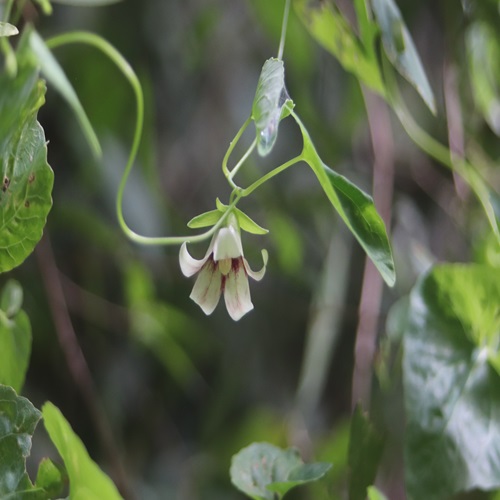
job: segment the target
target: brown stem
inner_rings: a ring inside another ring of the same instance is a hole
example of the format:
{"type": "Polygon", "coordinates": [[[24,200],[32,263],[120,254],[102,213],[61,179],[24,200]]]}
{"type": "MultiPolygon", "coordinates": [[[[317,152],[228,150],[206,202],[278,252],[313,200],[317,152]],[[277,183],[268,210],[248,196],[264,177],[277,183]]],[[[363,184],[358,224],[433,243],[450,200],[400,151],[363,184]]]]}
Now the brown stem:
{"type": "Polygon", "coordinates": [[[112,475],[120,491],[124,497],[130,499],[134,498],[121,460],[119,451],[113,437],[113,433],[108,420],[100,404],[90,371],[74,330],[68,310],[59,274],[50,241],[46,234],[36,248],[36,255],[59,343],[64,354],[69,371],[85,402],[98,435],[102,448],[106,455],[112,471],[112,475]]]}
{"type": "MultiPolygon", "coordinates": [[[[359,310],[359,319],[356,337],[354,357],[355,361],[353,377],[351,402],[353,409],[359,402],[368,409],[370,402],[373,363],[376,347],[378,325],[383,289],[383,280],[370,259],[366,256],[359,310]]],[[[375,205],[389,230],[390,227],[394,172],[394,145],[389,112],[387,106],[382,99],[363,88],[363,94],[367,111],[369,126],[374,157],[373,180],[373,195],[375,205]]]]}

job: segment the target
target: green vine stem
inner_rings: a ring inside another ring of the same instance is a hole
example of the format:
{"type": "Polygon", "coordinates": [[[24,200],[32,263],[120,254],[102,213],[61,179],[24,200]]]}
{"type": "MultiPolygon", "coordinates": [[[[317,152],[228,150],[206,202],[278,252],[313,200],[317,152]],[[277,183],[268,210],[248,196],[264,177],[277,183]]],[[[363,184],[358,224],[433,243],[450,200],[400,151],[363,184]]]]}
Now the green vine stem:
{"type": "Polygon", "coordinates": [[[285,44],[289,13],[290,9],[290,0],[285,0],[285,5],[283,17],[281,34],[279,48],[278,52],[277,59],[282,60],[285,44]]]}
{"type": "MultiPolygon", "coordinates": [[[[205,232],[192,236],[149,237],[138,234],[127,225],[123,215],[123,196],[128,179],[136,158],[142,135],[144,116],[144,99],[141,85],[137,76],[127,61],[111,44],[101,37],[93,33],[81,31],[76,31],[56,36],[46,41],[47,46],[51,49],[75,43],[90,45],[98,49],[112,60],[130,84],[135,95],[137,117],[132,145],[124,172],[121,179],[116,199],[116,213],[121,228],[132,241],[146,245],[180,245],[185,242],[201,242],[213,235],[224,223],[231,209],[235,207],[241,196],[238,194],[233,198],[228,210],[214,226],[205,232]]],[[[229,155],[237,141],[250,121],[249,119],[230,146],[229,155]]]]}

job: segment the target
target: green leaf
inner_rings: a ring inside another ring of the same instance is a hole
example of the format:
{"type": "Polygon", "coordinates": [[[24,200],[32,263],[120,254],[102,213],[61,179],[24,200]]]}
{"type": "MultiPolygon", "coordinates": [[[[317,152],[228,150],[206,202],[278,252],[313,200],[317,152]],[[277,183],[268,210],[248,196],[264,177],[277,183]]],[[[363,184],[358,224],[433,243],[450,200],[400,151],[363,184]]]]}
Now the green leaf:
{"type": "Polygon", "coordinates": [[[496,134],[500,136],[500,90],[498,82],[500,75],[500,47],[495,33],[487,23],[483,22],[473,22],[467,31],[465,39],[467,50],[467,60],[469,68],[468,75],[470,79],[473,90],[472,94],[477,106],[481,111],[486,121],[490,127],[496,134]]]}
{"type": "Polygon", "coordinates": [[[352,418],[350,435],[349,454],[350,477],[349,484],[349,500],[365,500],[366,496],[367,487],[372,484],[375,479],[379,463],[382,455],[383,447],[383,439],[370,422],[367,415],[357,405],[352,418]]]}
{"type": "Polygon", "coordinates": [[[63,492],[64,487],[67,480],[67,476],[65,470],[61,467],[55,464],[48,458],[44,458],[40,463],[35,484],[36,487],[44,490],[50,498],[59,498],[63,492]]]}
{"type": "Polygon", "coordinates": [[[102,151],[97,136],[73,87],[69,81],[64,71],[52,53],[38,33],[33,29],[29,35],[30,46],[37,57],[41,66],[41,70],[47,80],[61,95],[72,109],[79,123],[83,133],[89,144],[93,152],[97,157],[101,157],[102,151]]]}
{"type": "Polygon", "coordinates": [[[304,464],[297,450],[293,449],[283,450],[268,443],[253,443],[233,456],[230,472],[231,480],[234,486],[250,497],[259,500],[272,500],[276,498],[273,492],[278,493],[279,499],[295,486],[317,480],[323,477],[332,465],[327,463],[304,464]]]}
{"type": "Polygon", "coordinates": [[[280,120],[288,116],[293,108],[293,103],[289,98],[285,87],[284,72],[284,64],[282,60],[272,58],[265,62],[260,75],[252,108],[252,117],[255,122],[257,138],[257,145],[258,151],[261,156],[265,156],[270,153],[277,139],[278,129],[280,120]]]}
{"type": "Polygon", "coordinates": [[[303,160],[308,163],[316,175],[322,187],[330,201],[350,230],[357,239],[377,268],[388,285],[393,287],[396,277],[392,252],[384,224],[373,203],[373,199],[344,177],[332,170],[323,163],[316,150],[305,127],[297,116],[293,115],[301,129],[304,143],[302,155],[303,160]]]}
{"type": "Polygon", "coordinates": [[[0,22],[0,37],[8,37],[16,35],[20,32],[19,31],[17,27],[9,23],[5,22],[0,22]]]}
{"type": "Polygon", "coordinates": [[[30,455],[32,435],[41,416],[40,412],[25,398],[18,396],[12,388],[0,384],[0,498],[23,499],[28,498],[33,500],[46,498],[42,491],[34,489],[26,471],[26,458],[30,455]]]}
{"type": "Polygon", "coordinates": [[[122,498],[111,479],[107,476],[89,456],[81,440],[74,432],[71,427],[58,408],[49,402],[42,407],[42,411],[45,427],[52,441],[55,445],[66,467],[70,483],[70,499],[100,498],[110,500],[122,498]]]}
{"type": "Polygon", "coordinates": [[[22,39],[18,51],[18,74],[14,79],[4,73],[0,74],[0,117],[0,181],[2,185],[0,189],[0,272],[5,272],[21,264],[31,253],[41,237],[48,213],[52,205],[51,194],[53,183],[53,173],[47,162],[47,150],[44,131],[36,119],[37,111],[44,102],[45,84],[38,76],[38,71],[31,53],[22,39]]]}
{"type": "Polygon", "coordinates": [[[401,16],[399,9],[393,0],[372,0],[372,7],[381,30],[382,34],[382,40],[385,51],[389,59],[401,75],[414,86],[433,114],[437,113],[434,96],[411,36],[401,16]]]}
{"type": "Polygon", "coordinates": [[[387,497],[375,487],[374,486],[370,486],[367,490],[367,492],[368,500],[387,500],[387,497]]]}
{"type": "Polygon", "coordinates": [[[361,34],[366,45],[359,40],[351,26],[332,2],[312,2],[308,0],[294,0],[294,4],[297,14],[316,41],[338,59],[344,68],[373,90],[383,96],[385,92],[377,58],[374,48],[373,41],[376,31],[374,25],[367,19],[366,8],[364,14],[361,18],[360,26],[365,29],[361,34]]]}
{"type": "Polygon", "coordinates": [[[500,270],[482,265],[442,265],[435,268],[417,283],[410,296],[407,325],[404,335],[403,373],[406,416],[405,457],[407,490],[410,498],[429,500],[447,498],[460,491],[476,488],[487,490],[500,487],[500,378],[496,359],[500,337],[499,303],[500,299],[500,270]]]}
{"type": "Polygon", "coordinates": [[[2,311],[0,311],[0,353],[2,353],[2,361],[0,364],[0,384],[9,385],[19,392],[23,385],[29,362],[31,352],[32,336],[30,320],[26,313],[20,309],[22,302],[22,290],[18,284],[13,281],[9,281],[4,288],[1,299],[2,311]]]}
{"type": "Polygon", "coordinates": [[[214,226],[220,219],[223,214],[218,208],[217,210],[209,211],[194,217],[187,224],[188,228],[194,229],[214,226]]]}

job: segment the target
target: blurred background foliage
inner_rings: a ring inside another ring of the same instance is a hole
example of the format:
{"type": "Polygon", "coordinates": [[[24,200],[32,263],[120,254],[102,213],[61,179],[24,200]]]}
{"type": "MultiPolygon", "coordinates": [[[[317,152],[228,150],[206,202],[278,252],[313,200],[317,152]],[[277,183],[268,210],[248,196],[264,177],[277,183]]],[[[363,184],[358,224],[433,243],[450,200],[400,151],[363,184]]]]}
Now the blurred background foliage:
{"type": "MultiPolygon", "coordinates": [[[[341,224],[310,171],[303,165],[278,176],[240,206],[271,233],[267,236],[243,237],[250,264],[258,262],[261,247],[269,249],[270,259],[266,279],[250,286],[255,310],[236,324],[221,306],[208,318],[188,299],[193,282],[181,276],[176,248],[145,248],[130,243],[117,227],[113,203],[132,137],[135,111],[131,91],[110,62],[87,47],[72,46],[56,52],[98,133],[104,149],[103,161],[95,161],[70,110],[51,88],[39,117],[49,141],[49,162],[55,172],[54,206],[46,228],[71,318],[94,381],[100,407],[110,424],[129,483],[139,499],[241,499],[228,480],[230,456],[252,441],[268,441],[280,446],[298,445],[305,459],[333,461],[333,470],[320,484],[291,493],[290,498],[341,498],[345,486],[353,352],[365,255],[341,224]]],[[[141,0],[127,0],[107,7],[90,9],[56,5],[52,17],[33,18],[44,37],[74,29],[96,31],[117,47],[138,73],[146,94],[146,123],[139,158],[125,194],[125,216],[132,228],[150,236],[189,233],[185,223],[197,214],[214,208],[216,196],[226,203],[230,192],[221,170],[221,161],[230,141],[249,113],[262,63],[277,52],[283,8],[283,0],[141,0]]],[[[383,334],[388,308],[413,285],[416,277],[434,261],[499,260],[482,235],[488,234],[484,217],[466,188],[457,197],[456,178],[422,154],[395,124],[395,191],[391,229],[399,279],[394,289],[385,290],[378,326],[383,334]]],[[[288,90],[325,161],[371,193],[373,156],[363,99],[358,82],[312,40],[292,10],[284,58],[288,90]]],[[[412,34],[438,100],[438,117],[433,119],[410,87],[405,95],[415,115],[433,135],[447,141],[443,104],[443,76],[451,67],[464,107],[466,132],[494,157],[498,156],[498,139],[473,102],[464,40],[471,27],[463,8],[493,30],[499,21],[497,1],[398,1],[399,6],[412,34]]],[[[26,309],[33,325],[33,352],[24,393],[38,408],[48,399],[61,409],[94,457],[113,476],[107,451],[94,417],[69,372],[49,306],[52,282],[42,279],[40,249],[10,275],[24,285],[26,309]]],[[[396,356],[385,342],[379,355],[374,403],[378,420],[392,433],[382,477],[392,498],[400,498],[402,483],[399,440],[402,432],[402,410],[396,356]]],[[[300,151],[300,135],[290,120],[283,122],[278,143],[270,158],[251,160],[240,175],[243,185],[300,151]]],[[[40,425],[35,434],[32,461],[54,454],[40,425]]],[[[337,2],[349,18],[353,11],[350,0],[337,2]]],[[[201,256],[206,247],[193,248],[201,256]]]]}

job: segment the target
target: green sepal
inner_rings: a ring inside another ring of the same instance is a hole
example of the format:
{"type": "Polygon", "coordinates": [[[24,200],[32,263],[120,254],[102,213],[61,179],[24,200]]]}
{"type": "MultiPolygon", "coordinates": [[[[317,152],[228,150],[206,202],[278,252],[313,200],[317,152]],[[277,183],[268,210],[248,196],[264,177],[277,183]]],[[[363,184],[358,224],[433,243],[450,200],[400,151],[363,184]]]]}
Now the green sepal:
{"type": "Polygon", "coordinates": [[[213,210],[201,214],[191,219],[187,224],[188,228],[195,229],[213,226],[219,221],[223,214],[220,210],[213,210]]]}
{"type": "MultiPolygon", "coordinates": [[[[254,221],[246,214],[235,206],[232,210],[235,215],[236,215],[239,227],[243,230],[252,234],[263,235],[269,233],[269,230],[264,228],[259,225],[254,221]]],[[[220,212],[224,213],[228,208],[228,206],[224,204],[217,198],[216,201],[217,208],[220,212]]]]}

